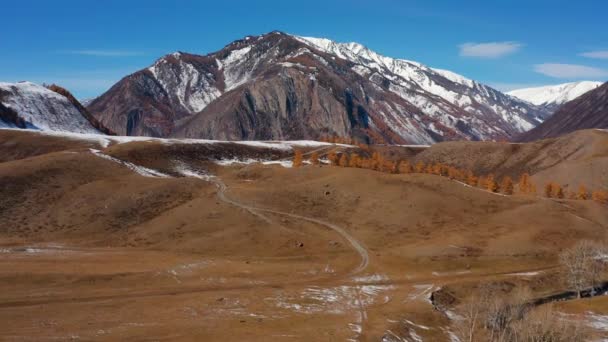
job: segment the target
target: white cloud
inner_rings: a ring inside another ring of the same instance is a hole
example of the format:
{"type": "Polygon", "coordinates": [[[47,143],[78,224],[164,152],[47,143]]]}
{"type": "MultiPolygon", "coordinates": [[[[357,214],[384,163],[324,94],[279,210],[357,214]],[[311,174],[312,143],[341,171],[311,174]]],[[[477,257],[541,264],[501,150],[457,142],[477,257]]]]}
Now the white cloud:
{"type": "Polygon", "coordinates": [[[517,42],[508,42],[499,42],[477,43],[466,43],[459,45],[460,51],[460,56],[468,57],[491,58],[499,58],[516,52],[521,49],[523,45],[517,42]]]}
{"type": "Polygon", "coordinates": [[[549,63],[535,65],[534,70],[539,73],[555,78],[574,79],[581,79],[583,78],[596,79],[608,77],[608,70],[592,67],[582,65],[549,63]]]}
{"type": "Polygon", "coordinates": [[[588,57],[586,58],[604,59],[608,59],[608,50],[604,50],[600,51],[592,51],[586,52],[579,54],[579,56],[588,57]]]}
{"type": "Polygon", "coordinates": [[[137,51],[119,50],[107,50],[87,49],[82,50],[71,50],[63,51],[61,52],[66,54],[83,55],[88,56],[109,57],[122,57],[137,56],[143,54],[137,51]]]}

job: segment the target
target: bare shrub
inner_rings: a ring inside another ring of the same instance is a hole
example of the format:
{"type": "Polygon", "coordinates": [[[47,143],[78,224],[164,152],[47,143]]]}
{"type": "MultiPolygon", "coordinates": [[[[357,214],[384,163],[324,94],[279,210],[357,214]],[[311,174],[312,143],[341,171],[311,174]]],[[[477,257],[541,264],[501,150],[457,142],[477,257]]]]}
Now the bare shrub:
{"type": "Polygon", "coordinates": [[[538,308],[530,309],[531,291],[526,288],[517,288],[506,295],[487,285],[480,289],[476,295],[462,305],[459,310],[460,318],[453,325],[454,332],[460,341],[523,342],[572,342],[587,341],[590,335],[588,330],[585,326],[567,320],[554,312],[552,305],[545,305],[538,308]]]}
{"type": "Polygon", "coordinates": [[[592,287],[598,287],[599,277],[606,267],[605,259],[606,251],[605,247],[597,243],[586,240],[582,240],[570,248],[560,254],[560,262],[565,269],[565,278],[567,285],[577,292],[577,297],[581,298],[581,292],[587,288],[592,287]]]}
{"type": "Polygon", "coordinates": [[[581,342],[588,341],[590,336],[589,329],[581,324],[566,320],[555,313],[553,306],[549,304],[538,308],[528,313],[525,319],[520,320],[513,325],[514,338],[510,341],[541,342],[581,342]]]}

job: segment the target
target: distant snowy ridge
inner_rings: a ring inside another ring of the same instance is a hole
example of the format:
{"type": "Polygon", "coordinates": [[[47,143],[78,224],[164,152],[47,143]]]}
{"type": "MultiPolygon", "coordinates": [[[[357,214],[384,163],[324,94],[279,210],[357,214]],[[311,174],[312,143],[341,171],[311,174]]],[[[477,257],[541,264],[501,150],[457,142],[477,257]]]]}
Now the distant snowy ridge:
{"type": "Polygon", "coordinates": [[[575,99],[591,90],[592,90],[600,86],[603,82],[583,81],[575,82],[555,85],[529,88],[514,90],[507,93],[507,94],[540,106],[549,106],[553,105],[558,106],[575,99]]]}
{"type": "MultiPolygon", "coordinates": [[[[52,131],[61,131],[77,133],[100,133],[66,97],[39,85],[30,82],[8,83],[0,82],[0,102],[5,106],[15,111],[18,116],[26,122],[27,127],[43,130],[52,131]]],[[[10,123],[0,124],[0,126],[10,126],[10,123]]]]}

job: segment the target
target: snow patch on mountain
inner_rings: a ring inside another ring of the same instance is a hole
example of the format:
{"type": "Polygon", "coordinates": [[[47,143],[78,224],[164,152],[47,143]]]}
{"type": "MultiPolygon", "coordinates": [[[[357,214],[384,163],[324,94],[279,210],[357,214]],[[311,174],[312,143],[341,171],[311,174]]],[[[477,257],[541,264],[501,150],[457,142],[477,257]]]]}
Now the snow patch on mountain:
{"type": "Polygon", "coordinates": [[[170,55],[178,61],[174,64],[170,64],[166,57],[159,60],[148,69],[164,90],[171,97],[175,99],[183,109],[189,112],[198,112],[204,109],[210,103],[222,94],[212,83],[212,75],[208,75],[201,73],[193,66],[189,63],[185,62],[180,58],[181,54],[175,53],[170,55]]]}
{"type": "Polygon", "coordinates": [[[233,89],[247,82],[250,78],[251,70],[244,70],[235,66],[240,65],[247,56],[251,50],[251,46],[247,46],[240,49],[234,50],[230,52],[230,54],[220,63],[223,65],[225,84],[225,90],[228,91],[233,89]]]}
{"type": "Polygon", "coordinates": [[[560,105],[570,101],[602,85],[602,82],[584,81],[576,82],[555,85],[520,89],[508,92],[507,94],[529,102],[533,104],[545,106],[550,105],[560,105]]]}
{"type": "MultiPolygon", "coordinates": [[[[416,105],[426,114],[435,118],[444,117],[449,117],[451,113],[461,110],[474,114],[479,118],[487,118],[488,114],[499,117],[508,123],[515,132],[527,131],[542,121],[529,113],[525,102],[511,98],[487,86],[483,85],[451,71],[432,68],[417,62],[383,56],[358,43],[339,43],[323,38],[292,36],[296,39],[320,51],[331,54],[355,63],[352,70],[358,74],[371,80],[376,79],[380,81],[384,78],[390,80],[389,89],[404,99],[416,105]],[[432,96],[438,97],[433,100],[432,96]]],[[[477,138],[486,139],[494,133],[490,126],[485,133],[478,129],[477,138]]],[[[455,128],[459,120],[452,116],[451,120],[442,120],[449,128],[455,128]]]]}
{"type": "Polygon", "coordinates": [[[30,82],[8,83],[0,82],[0,97],[3,105],[12,109],[23,119],[27,122],[28,126],[42,130],[59,131],[66,131],[80,133],[99,133],[83,115],[66,97],[39,85],[30,82]]]}

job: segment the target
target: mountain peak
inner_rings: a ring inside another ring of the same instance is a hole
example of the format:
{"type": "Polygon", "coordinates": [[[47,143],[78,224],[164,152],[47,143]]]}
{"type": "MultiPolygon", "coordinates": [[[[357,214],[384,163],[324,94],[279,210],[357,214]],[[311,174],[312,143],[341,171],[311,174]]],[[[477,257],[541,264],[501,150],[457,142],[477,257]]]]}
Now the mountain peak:
{"type": "Polygon", "coordinates": [[[450,71],[432,68],[416,62],[384,56],[356,42],[340,43],[325,38],[301,37],[274,31],[260,36],[248,36],[227,45],[221,50],[202,56],[184,53],[168,55],[158,61],[145,72],[126,78],[91,104],[91,111],[114,131],[130,135],[180,136],[219,139],[313,139],[322,134],[349,137],[358,137],[366,141],[426,144],[444,140],[467,139],[471,140],[506,139],[535,126],[545,114],[536,107],[450,71]]]}
{"type": "Polygon", "coordinates": [[[602,82],[586,81],[580,81],[561,84],[545,86],[520,89],[508,92],[507,94],[529,102],[536,105],[557,107],[578,97],[602,85],[602,82]]]}

